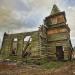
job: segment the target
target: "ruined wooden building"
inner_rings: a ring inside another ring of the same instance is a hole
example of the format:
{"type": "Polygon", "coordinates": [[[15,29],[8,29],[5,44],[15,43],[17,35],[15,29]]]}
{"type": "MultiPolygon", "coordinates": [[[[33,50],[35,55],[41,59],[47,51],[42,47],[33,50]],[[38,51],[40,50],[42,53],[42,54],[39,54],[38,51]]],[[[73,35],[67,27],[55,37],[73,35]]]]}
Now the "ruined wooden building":
{"type": "Polygon", "coordinates": [[[33,58],[37,57],[40,58],[45,57],[49,59],[50,60],[66,60],[71,59],[72,53],[72,47],[70,39],[70,27],[69,29],[68,24],[65,23],[67,22],[64,10],[62,13],[55,4],[54,6],[53,6],[53,7],[50,15],[44,19],[44,25],[42,25],[40,26],[38,31],[28,32],[23,33],[11,34],[4,33],[3,42],[2,41],[1,55],[3,59],[13,59],[17,60],[15,59],[21,60],[22,58],[29,57],[33,58]]]}

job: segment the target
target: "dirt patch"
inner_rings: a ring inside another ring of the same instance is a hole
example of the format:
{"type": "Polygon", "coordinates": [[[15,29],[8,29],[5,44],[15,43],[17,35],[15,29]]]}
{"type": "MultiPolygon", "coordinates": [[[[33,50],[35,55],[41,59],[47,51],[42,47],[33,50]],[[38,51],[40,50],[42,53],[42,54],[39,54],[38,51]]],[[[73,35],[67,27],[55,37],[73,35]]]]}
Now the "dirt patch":
{"type": "Polygon", "coordinates": [[[75,63],[71,64],[71,63],[63,66],[63,67],[56,69],[43,69],[39,66],[35,65],[28,65],[20,66],[18,67],[17,65],[13,64],[0,64],[0,75],[75,75],[74,71],[75,73],[75,63]]]}

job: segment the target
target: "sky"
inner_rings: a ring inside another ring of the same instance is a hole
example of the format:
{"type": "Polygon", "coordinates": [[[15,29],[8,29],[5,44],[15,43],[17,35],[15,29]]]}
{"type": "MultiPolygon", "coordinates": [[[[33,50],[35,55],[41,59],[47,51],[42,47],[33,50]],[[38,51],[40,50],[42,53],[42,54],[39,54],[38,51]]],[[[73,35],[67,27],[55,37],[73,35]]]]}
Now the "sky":
{"type": "Polygon", "coordinates": [[[75,31],[75,25],[74,27],[75,21],[75,0],[0,0],[0,44],[1,44],[4,32],[6,32],[10,34],[11,33],[19,33],[24,32],[37,30],[39,26],[43,24],[43,20],[44,20],[46,16],[50,15],[50,14],[53,4],[56,4],[61,11],[65,11],[67,20],[67,24],[68,24],[71,30],[71,40],[74,47],[75,45],[75,33],[74,35],[75,31]]]}

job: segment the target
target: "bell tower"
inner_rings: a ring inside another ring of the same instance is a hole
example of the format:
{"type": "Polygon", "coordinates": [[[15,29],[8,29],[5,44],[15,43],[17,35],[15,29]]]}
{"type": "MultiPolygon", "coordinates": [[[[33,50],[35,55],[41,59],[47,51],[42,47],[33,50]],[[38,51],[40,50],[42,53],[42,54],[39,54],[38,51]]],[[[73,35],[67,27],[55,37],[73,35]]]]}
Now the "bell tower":
{"type": "Polygon", "coordinates": [[[67,23],[66,25],[67,19],[66,21],[66,16],[64,11],[61,12],[57,6],[55,5],[54,4],[51,12],[51,14],[47,17],[45,18],[44,23],[47,27],[47,32],[48,46],[48,54],[50,58],[52,57],[56,57],[57,60],[71,59],[72,45],[71,46],[70,35],[70,29],[68,25],[67,23]]]}

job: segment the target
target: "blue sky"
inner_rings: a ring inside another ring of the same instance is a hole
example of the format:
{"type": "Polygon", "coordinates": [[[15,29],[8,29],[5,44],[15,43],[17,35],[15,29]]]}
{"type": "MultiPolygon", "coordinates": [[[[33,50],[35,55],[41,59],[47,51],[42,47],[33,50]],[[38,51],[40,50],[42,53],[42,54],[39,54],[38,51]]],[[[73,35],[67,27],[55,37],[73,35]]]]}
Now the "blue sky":
{"type": "Polygon", "coordinates": [[[42,24],[43,24],[43,22],[44,18],[50,14],[53,4],[56,4],[59,8],[61,10],[66,12],[66,14],[67,22],[71,30],[71,37],[73,45],[75,45],[75,24],[74,26],[75,22],[75,0],[0,0],[0,15],[3,14],[3,16],[0,16],[0,36],[2,41],[2,37],[4,32],[11,33],[16,33],[28,31],[32,31],[37,30],[38,27],[42,24]]]}
{"type": "Polygon", "coordinates": [[[65,0],[64,2],[63,0],[63,5],[68,6],[75,6],[75,0],[65,0]]]}

